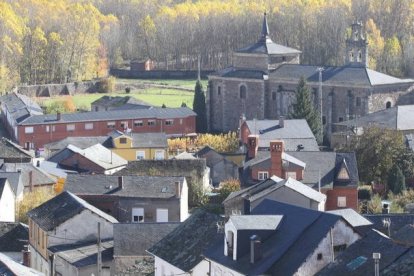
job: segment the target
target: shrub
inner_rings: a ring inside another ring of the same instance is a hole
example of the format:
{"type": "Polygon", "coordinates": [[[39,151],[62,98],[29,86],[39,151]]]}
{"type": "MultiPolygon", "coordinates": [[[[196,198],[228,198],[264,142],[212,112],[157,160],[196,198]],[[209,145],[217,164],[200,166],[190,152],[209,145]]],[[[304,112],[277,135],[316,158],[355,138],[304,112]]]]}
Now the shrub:
{"type": "Polygon", "coordinates": [[[125,93],[128,94],[130,93],[131,89],[130,87],[126,87],[125,89],[125,93]]]}
{"type": "Polygon", "coordinates": [[[371,198],[371,187],[369,186],[363,186],[358,188],[358,199],[361,200],[370,200],[371,198]]]}
{"type": "Polygon", "coordinates": [[[49,188],[35,188],[34,191],[27,193],[21,201],[17,203],[16,213],[17,211],[16,218],[17,218],[19,222],[26,223],[28,222],[27,213],[29,211],[33,209],[47,201],[56,195],[54,191],[53,191],[49,188]]]}

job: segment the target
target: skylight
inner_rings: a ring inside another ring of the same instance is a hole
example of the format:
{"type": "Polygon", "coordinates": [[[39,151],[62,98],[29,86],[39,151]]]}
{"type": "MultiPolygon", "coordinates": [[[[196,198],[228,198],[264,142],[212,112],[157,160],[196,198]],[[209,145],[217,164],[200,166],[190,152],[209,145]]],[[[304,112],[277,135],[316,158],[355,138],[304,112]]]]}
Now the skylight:
{"type": "Polygon", "coordinates": [[[346,265],[347,269],[351,271],[354,271],[362,265],[367,261],[367,258],[363,256],[359,256],[350,262],[346,265]]]}

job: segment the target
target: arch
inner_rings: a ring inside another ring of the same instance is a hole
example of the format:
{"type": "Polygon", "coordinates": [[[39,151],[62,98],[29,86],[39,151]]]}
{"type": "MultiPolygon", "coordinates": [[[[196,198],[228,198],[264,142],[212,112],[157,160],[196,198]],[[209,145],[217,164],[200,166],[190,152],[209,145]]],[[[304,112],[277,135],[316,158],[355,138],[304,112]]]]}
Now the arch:
{"type": "Polygon", "coordinates": [[[386,104],[386,109],[391,108],[392,104],[391,101],[387,101],[386,104]]]}
{"type": "Polygon", "coordinates": [[[246,84],[245,86],[244,84],[240,86],[239,91],[239,95],[240,99],[246,99],[247,97],[247,89],[246,84]]]}

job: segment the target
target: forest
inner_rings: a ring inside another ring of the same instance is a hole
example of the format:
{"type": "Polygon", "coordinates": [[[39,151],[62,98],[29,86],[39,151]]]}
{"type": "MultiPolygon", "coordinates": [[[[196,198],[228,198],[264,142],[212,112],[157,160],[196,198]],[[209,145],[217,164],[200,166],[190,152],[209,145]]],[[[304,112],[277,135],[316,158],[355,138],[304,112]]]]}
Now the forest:
{"type": "Polygon", "coordinates": [[[364,24],[369,44],[369,68],[400,77],[414,77],[414,0],[192,0],[0,0],[0,93],[20,84],[60,83],[106,76],[109,67],[123,67],[132,59],[140,60],[150,58],[156,62],[159,69],[195,69],[199,58],[203,69],[219,69],[231,64],[233,50],[258,40],[264,13],[267,12],[271,38],[277,43],[302,50],[301,63],[321,65],[343,65],[345,40],[350,31],[349,25],[357,20],[364,24]]]}

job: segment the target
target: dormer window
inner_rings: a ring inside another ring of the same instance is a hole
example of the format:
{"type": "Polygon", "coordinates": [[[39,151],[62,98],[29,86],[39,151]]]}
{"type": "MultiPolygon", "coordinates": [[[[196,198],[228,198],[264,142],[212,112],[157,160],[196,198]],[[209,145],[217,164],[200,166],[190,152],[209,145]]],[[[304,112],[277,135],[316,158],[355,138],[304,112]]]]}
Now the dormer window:
{"type": "Polygon", "coordinates": [[[344,180],[342,181],[350,180],[349,171],[348,172],[347,166],[345,160],[346,159],[344,159],[340,169],[337,176],[337,180],[344,180]]]}

